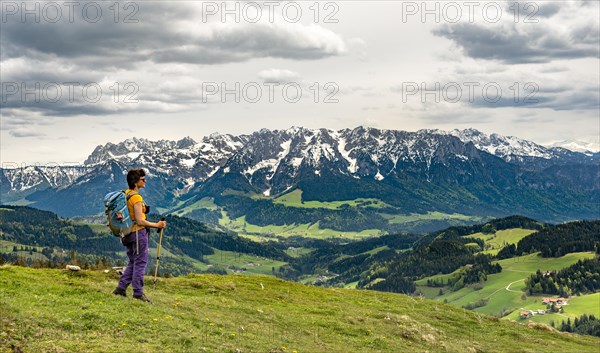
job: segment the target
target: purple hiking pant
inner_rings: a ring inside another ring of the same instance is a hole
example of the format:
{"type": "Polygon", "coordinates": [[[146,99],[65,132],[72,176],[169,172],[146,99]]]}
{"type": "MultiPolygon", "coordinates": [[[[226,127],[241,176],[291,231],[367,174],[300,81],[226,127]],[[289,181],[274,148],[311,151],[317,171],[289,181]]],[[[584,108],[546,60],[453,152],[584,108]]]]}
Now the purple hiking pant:
{"type": "Polygon", "coordinates": [[[136,238],[136,234],[134,231],[123,239],[123,244],[127,249],[127,254],[129,261],[119,281],[117,288],[124,290],[132,283],[134,297],[135,296],[139,296],[143,294],[144,276],[148,260],[148,232],[146,228],[138,230],[139,253],[137,253],[136,238]]]}

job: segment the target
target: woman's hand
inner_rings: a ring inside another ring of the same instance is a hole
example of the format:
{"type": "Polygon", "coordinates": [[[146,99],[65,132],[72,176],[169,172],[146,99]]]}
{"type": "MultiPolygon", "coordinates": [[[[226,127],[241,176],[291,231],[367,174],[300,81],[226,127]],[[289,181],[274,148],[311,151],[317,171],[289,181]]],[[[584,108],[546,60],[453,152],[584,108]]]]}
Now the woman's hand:
{"type": "Polygon", "coordinates": [[[160,221],[156,223],[153,223],[148,221],[143,218],[143,207],[142,202],[137,202],[134,206],[135,219],[140,221],[136,221],[136,224],[139,226],[162,229],[166,227],[166,221],[160,221]]]}

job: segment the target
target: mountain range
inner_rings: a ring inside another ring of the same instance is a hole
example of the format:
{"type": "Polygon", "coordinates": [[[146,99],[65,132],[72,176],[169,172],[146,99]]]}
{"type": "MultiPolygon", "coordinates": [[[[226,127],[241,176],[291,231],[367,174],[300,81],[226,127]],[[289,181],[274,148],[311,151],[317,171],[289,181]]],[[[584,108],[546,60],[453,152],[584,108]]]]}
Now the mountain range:
{"type": "MultiPolygon", "coordinates": [[[[142,167],[148,171],[147,201],[161,212],[170,212],[216,223],[226,214],[230,219],[245,217],[246,222],[257,225],[314,224],[341,231],[372,229],[391,229],[403,223],[397,220],[397,215],[458,214],[473,217],[497,217],[517,213],[545,221],[557,222],[575,219],[598,218],[600,193],[599,153],[572,151],[562,147],[547,147],[515,137],[484,133],[474,129],[445,131],[439,130],[421,130],[412,132],[361,127],[341,130],[294,128],[283,130],[262,130],[246,135],[211,134],[198,142],[188,137],[175,141],[134,138],[97,146],[81,166],[36,166],[0,169],[0,193],[3,203],[29,204],[34,207],[50,210],[64,216],[98,215],[103,212],[102,197],[110,191],[124,188],[127,168],[142,167]],[[301,194],[301,204],[293,205],[278,202],[278,198],[293,192],[301,194]],[[304,205],[309,201],[317,202],[310,207],[304,205]],[[332,202],[339,202],[336,207],[330,207],[332,202]],[[349,200],[362,200],[353,204],[349,200]]],[[[449,225],[442,222],[431,227],[440,228],[449,225]]]]}

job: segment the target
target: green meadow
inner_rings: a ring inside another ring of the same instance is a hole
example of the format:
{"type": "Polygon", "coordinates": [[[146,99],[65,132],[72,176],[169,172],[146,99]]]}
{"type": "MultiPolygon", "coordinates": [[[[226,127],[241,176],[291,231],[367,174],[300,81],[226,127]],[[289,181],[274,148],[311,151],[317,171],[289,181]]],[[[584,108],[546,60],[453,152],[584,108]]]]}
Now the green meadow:
{"type": "Polygon", "coordinates": [[[373,229],[369,229],[358,232],[346,232],[325,228],[321,229],[318,222],[310,224],[304,223],[300,224],[278,225],[259,226],[246,222],[245,216],[234,219],[230,219],[227,215],[225,211],[222,211],[222,217],[219,221],[220,225],[232,230],[243,236],[253,236],[282,237],[299,236],[324,239],[329,238],[344,238],[354,240],[363,239],[372,236],[376,236],[384,234],[381,230],[373,229]]]}
{"type": "Polygon", "coordinates": [[[481,239],[485,242],[485,249],[481,252],[485,254],[495,255],[504,247],[511,244],[517,244],[520,240],[529,235],[535,232],[535,230],[516,228],[513,229],[501,230],[491,234],[476,233],[468,236],[481,239]]]}
{"type": "Polygon", "coordinates": [[[184,277],[160,279],[155,289],[147,282],[146,293],[154,301],[152,305],[129,298],[113,296],[111,292],[118,280],[118,274],[99,271],[71,271],[1,266],[0,271],[0,343],[0,352],[166,352],[214,352],[237,353],[266,352],[310,353],[329,352],[559,352],[592,352],[600,345],[599,338],[560,333],[543,325],[532,324],[524,325],[479,314],[434,301],[391,293],[346,289],[329,289],[288,282],[269,276],[225,275],[191,275],[184,277]]]}
{"type": "MultiPolygon", "coordinates": [[[[600,318],[600,293],[569,297],[568,304],[563,306],[563,312],[550,314],[536,315],[534,317],[524,320],[539,323],[543,323],[548,324],[552,321],[558,326],[564,319],[565,323],[569,318],[573,322],[575,318],[579,318],[582,314],[593,314],[595,317],[600,318]]],[[[546,305],[542,304],[543,297],[552,297],[547,295],[545,296],[541,296],[531,297],[536,301],[522,306],[518,309],[531,310],[546,310],[546,305]]],[[[520,321],[519,314],[520,310],[516,310],[505,318],[520,321]]]]}
{"type": "Polygon", "coordinates": [[[215,254],[204,256],[205,260],[209,261],[213,265],[220,266],[227,269],[228,273],[234,272],[234,270],[227,267],[232,266],[239,269],[244,269],[245,273],[252,274],[262,274],[266,275],[273,274],[274,271],[278,271],[280,267],[286,264],[286,262],[273,260],[251,255],[219,250],[215,250],[215,254]]]}
{"type": "Polygon", "coordinates": [[[537,253],[498,261],[503,269],[501,273],[489,275],[481,288],[476,285],[467,286],[455,292],[450,291],[447,287],[443,289],[444,294],[439,296],[439,288],[426,287],[427,279],[441,278],[448,279],[452,274],[428,277],[417,281],[417,288],[428,298],[446,302],[459,307],[463,307],[484,300],[488,301],[484,305],[473,310],[481,313],[492,315],[511,312],[525,306],[534,304],[541,299],[534,297],[524,296],[525,285],[524,281],[531,274],[538,270],[544,271],[557,270],[570,266],[580,260],[595,257],[591,251],[582,253],[571,253],[559,258],[543,258],[537,253]]]}
{"type": "Polygon", "coordinates": [[[437,212],[428,212],[424,214],[420,214],[416,213],[404,215],[400,214],[395,215],[385,214],[382,215],[388,220],[390,224],[398,224],[414,222],[420,221],[437,220],[459,220],[463,221],[476,220],[481,220],[480,217],[469,216],[456,213],[452,214],[443,213],[435,211],[437,212]]]}
{"type": "Polygon", "coordinates": [[[392,207],[379,199],[369,198],[362,198],[351,200],[325,202],[321,201],[302,201],[302,190],[296,189],[290,192],[273,199],[273,203],[282,204],[288,207],[307,208],[314,208],[337,209],[343,206],[362,207],[375,207],[373,208],[392,207]]]}

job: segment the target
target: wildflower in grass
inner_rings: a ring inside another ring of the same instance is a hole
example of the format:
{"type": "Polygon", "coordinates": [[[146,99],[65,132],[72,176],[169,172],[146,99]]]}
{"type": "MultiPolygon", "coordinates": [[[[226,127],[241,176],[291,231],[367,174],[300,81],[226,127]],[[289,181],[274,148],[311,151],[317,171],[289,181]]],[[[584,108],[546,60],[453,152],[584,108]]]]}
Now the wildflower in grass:
{"type": "Polygon", "coordinates": [[[209,326],[214,326],[215,324],[211,322],[210,324],[209,322],[209,326]]]}
{"type": "Polygon", "coordinates": [[[157,322],[159,320],[157,318],[153,318],[153,321],[157,322]]]}
{"type": "Polygon", "coordinates": [[[236,334],[234,333],[230,333],[229,337],[232,339],[234,339],[236,336],[236,334]]]}
{"type": "Polygon", "coordinates": [[[128,325],[126,323],[122,323],[123,328],[124,327],[128,325]]]}

